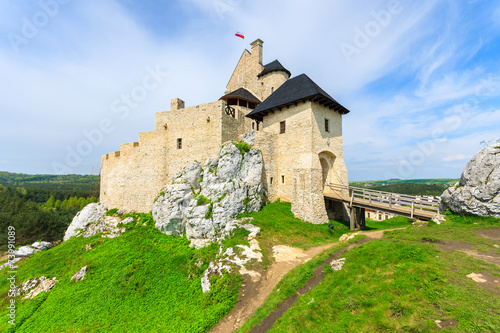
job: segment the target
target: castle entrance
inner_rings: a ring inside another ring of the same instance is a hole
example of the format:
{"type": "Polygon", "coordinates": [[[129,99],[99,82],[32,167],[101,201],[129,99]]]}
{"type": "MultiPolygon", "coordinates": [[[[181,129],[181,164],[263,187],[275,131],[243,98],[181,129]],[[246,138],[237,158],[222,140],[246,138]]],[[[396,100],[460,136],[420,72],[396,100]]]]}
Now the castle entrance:
{"type": "Polygon", "coordinates": [[[333,167],[335,159],[335,155],[334,155],[330,152],[325,151],[323,152],[322,152],[318,155],[319,157],[322,170],[322,181],[323,187],[327,181],[332,179],[333,167]]]}

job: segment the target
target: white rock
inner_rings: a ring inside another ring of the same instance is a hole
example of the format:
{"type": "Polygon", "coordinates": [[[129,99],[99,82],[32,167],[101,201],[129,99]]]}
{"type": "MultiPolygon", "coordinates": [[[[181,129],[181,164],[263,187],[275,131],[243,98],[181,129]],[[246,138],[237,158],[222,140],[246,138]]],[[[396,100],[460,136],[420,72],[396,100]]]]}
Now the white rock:
{"type": "Polygon", "coordinates": [[[241,135],[240,136],[240,141],[244,142],[250,145],[251,146],[253,146],[255,142],[256,135],[254,131],[253,130],[241,135]]]}
{"type": "Polygon", "coordinates": [[[332,260],[332,262],[330,264],[331,268],[335,271],[341,270],[345,262],[345,258],[343,258],[336,260],[332,260]]]}
{"type": "Polygon", "coordinates": [[[87,266],[83,266],[79,271],[74,274],[70,280],[71,281],[79,282],[79,281],[83,280],[86,274],[87,266]]]}
{"type": "Polygon", "coordinates": [[[31,245],[32,247],[37,249],[39,250],[43,250],[48,249],[52,247],[52,244],[49,242],[42,241],[40,242],[36,242],[31,245]]]}
{"type": "Polygon", "coordinates": [[[18,262],[24,258],[18,257],[14,257],[16,258],[10,259],[5,263],[1,265],[0,266],[0,271],[5,268],[7,267],[11,270],[13,270],[15,269],[14,265],[18,262]]]}
{"type": "MultiPolygon", "coordinates": [[[[221,149],[217,157],[208,159],[204,166],[202,176],[200,163],[196,162],[175,175],[172,184],[165,187],[153,204],[152,216],[155,221],[155,226],[162,232],[169,235],[181,236],[185,233],[187,238],[191,240],[191,245],[197,247],[209,244],[206,240],[216,240],[225,237],[235,229],[237,224],[233,222],[237,215],[246,211],[250,212],[260,210],[265,200],[262,178],[263,170],[263,161],[261,152],[256,149],[252,149],[243,155],[234,143],[226,143],[221,149]],[[206,202],[202,202],[202,197],[206,198],[206,202]]],[[[251,233],[257,231],[256,227],[248,227],[251,233]]]]}
{"type": "MultiPolygon", "coordinates": [[[[32,299],[42,292],[47,292],[53,288],[57,282],[55,278],[51,279],[47,279],[44,277],[42,277],[38,279],[38,283],[36,283],[36,287],[28,292],[23,298],[24,299],[32,299]]],[[[36,281],[36,278],[35,280],[32,281],[36,281]]]]}
{"type": "Polygon", "coordinates": [[[132,217],[128,217],[124,219],[119,223],[122,224],[129,224],[133,222],[134,222],[134,219],[132,217]]]}
{"type": "Polygon", "coordinates": [[[486,283],[487,281],[482,274],[476,273],[470,273],[472,274],[468,274],[467,277],[472,279],[474,281],[478,283],[486,283]]]}
{"type": "Polygon", "coordinates": [[[99,219],[105,216],[106,210],[106,206],[102,203],[91,203],[84,207],[81,211],[76,214],[68,228],[64,236],[63,241],[66,241],[70,238],[77,235],[79,229],[85,230],[90,223],[95,222],[99,219]]]}
{"type": "Polygon", "coordinates": [[[357,235],[360,233],[358,232],[351,234],[346,234],[342,235],[339,239],[339,242],[346,242],[352,239],[357,235]]]}
{"type": "Polygon", "coordinates": [[[441,208],[441,212],[449,208],[453,212],[461,214],[468,214],[480,216],[493,216],[500,217],[500,144],[494,144],[483,149],[472,158],[467,164],[463,172],[459,183],[454,186],[447,189],[441,197],[442,201],[441,208]]]}
{"type": "Polygon", "coordinates": [[[248,236],[249,240],[257,236],[256,235],[260,232],[260,228],[251,224],[244,224],[240,226],[246,229],[246,230],[250,232],[248,236]]]}
{"type": "Polygon", "coordinates": [[[21,246],[21,247],[12,253],[15,257],[27,257],[38,251],[37,249],[34,249],[30,246],[21,246]]]}

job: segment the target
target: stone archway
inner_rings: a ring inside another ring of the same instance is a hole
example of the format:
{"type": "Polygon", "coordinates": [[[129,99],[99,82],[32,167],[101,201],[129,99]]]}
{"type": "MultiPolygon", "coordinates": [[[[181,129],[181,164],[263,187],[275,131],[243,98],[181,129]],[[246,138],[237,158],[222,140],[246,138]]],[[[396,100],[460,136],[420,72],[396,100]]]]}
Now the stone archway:
{"type": "Polygon", "coordinates": [[[328,174],[330,170],[330,166],[325,158],[321,157],[320,156],[320,161],[322,169],[322,182],[323,186],[324,186],[328,177],[328,174]]]}
{"type": "Polygon", "coordinates": [[[322,170],[322,181],[323,187],[327,181],[331,181],[336,178],[334,176],[333,178],[334,169],[333,171],[334,163],[336,158],[334,154],[330,152],[326,151],[322,151],[318,156],[319,157],[322,170]]]}

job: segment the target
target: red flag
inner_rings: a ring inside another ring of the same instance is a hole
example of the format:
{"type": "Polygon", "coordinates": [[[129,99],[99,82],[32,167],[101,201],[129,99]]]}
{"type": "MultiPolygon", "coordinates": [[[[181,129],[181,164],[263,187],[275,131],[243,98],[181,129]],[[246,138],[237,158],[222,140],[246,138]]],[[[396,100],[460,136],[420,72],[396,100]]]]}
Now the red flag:
{"type": "Polygon", "coordinates": [[[236,32],[235,36],[239,37],[243,39],[245,39],[244,34],[245,33],[236,32]]]}

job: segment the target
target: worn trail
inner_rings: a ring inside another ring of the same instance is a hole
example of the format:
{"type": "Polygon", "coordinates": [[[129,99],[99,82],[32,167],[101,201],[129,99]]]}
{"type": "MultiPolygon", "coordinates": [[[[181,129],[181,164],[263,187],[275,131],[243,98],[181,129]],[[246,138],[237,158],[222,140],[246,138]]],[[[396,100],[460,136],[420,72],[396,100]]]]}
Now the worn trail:
{"type": "MultiPolygon", "coordinates": [[[[308,261],[325,250],[330,248],[337,243],[332,243],[323,246],[312,248],[305,252],[299,249],[283,246],[284,250],[275,254],[275,261],[268,270],[260,272],[262,278],[258,281],[252,281],[250,277],[245,277],[245,282],[240,297],[240,301],[231,312],[212,329],[209,333],[224,333],[233,332],[239,329],[247,319],[249,319],[255,312],[257,308],[261,306],[278,283],[291,269],[308,261]]],[[[373,232],[363,232],[363,234],[369,235],[369,239],[378,239],[382,238],[383,231],[377,231],[373,232]]],[[[315,277],[319,275],[315,273],[315,277]]],[[[329,258],[327,261],[333,259],[329,258]]]]}

